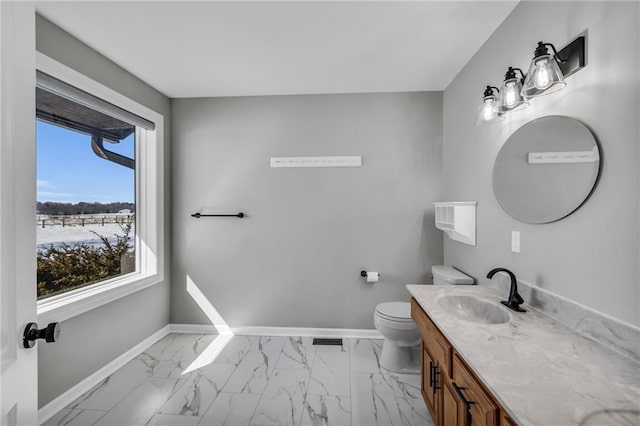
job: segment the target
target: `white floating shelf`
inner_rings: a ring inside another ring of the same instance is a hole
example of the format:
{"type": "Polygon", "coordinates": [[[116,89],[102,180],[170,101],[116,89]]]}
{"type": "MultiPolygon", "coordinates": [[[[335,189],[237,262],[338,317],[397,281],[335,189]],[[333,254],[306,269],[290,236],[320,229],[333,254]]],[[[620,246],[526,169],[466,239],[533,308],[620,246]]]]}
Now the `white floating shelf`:
{"type": "Polygon", "coordinates": [[[450,239],[474,246],[476,245],[476,208],[477,202],[435,202],[435,226],[447,234],[450,239]]]}
{"type": "Polygon", "coordinates": [[[559,152],[534,152],[528,153],[528,164],[554,164],[577,163],[592,163],[600,161],[598,148],[594,147],[591,151],[581,151],[559,152]]]}
{"type": "Polygon", "coordinates": [[[313,167],[361,167],[362,163],[362,156],[330,156],[328,157],[271,157],[271,168],[290,168],[313,167]]]}

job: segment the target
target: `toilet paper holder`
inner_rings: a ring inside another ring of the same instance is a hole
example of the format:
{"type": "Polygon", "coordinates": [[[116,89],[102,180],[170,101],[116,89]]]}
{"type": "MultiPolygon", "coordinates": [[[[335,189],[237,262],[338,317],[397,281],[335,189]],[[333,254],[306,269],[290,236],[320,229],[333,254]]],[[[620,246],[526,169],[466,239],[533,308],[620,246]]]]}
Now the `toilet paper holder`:
{"type": "MultiPolygon", "coordinates": [[[[367,276],[367,271],[363,270],[360,272],[360,276],[364,278],[368,277],[367,276]]],[[[381,278],[382,277],[381,274],[378,274],[378,278],[381,278]]]]}

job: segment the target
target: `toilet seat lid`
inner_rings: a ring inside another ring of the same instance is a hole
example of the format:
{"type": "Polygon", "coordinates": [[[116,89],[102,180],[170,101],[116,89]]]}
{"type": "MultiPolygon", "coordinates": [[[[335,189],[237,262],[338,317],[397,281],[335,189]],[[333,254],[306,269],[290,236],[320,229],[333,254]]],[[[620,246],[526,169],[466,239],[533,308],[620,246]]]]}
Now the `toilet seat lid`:
{"type": "Polygon", "coordinates": [[[396,321],[400,321],[405,322],[412,321],[411,316],[411,307],[410,303],[406,302],[386,302],[376,305],[376,313],[385,318],[396,321]]]}

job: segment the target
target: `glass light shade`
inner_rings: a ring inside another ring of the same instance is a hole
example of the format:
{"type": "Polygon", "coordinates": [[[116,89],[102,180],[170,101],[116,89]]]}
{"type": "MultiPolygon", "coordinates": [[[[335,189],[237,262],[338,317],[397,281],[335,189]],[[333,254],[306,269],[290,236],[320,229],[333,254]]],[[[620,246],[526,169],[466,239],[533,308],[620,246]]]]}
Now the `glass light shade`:
{"type": "Polygon", "coordinates": [[[499,106],[498,102],[495,97],[496,96],[490,95],[492,96],[485,96],[483,100],[478,109],[478,112],[475,124],[477,125],[481,125],[493,123],[500,121],[504,119],[498,108],[499,106]]]}
{"type": "Polygon", "coordinates": [[[520,110],[526,108],[529,104],[525,98],[521,95],[522,86],[518,78],[512,78],[504,81],[499,93],[498,102],[500,112],[507,112],[520,110]]]}
{"type": "Polygon", "coordinates": [[[552,55],[543,55],[533,59],[525,80],[521,93],[523,97],[528,98],[553,93],[565,87],[566,83],[563,75],[555,59],[552,55]]]}

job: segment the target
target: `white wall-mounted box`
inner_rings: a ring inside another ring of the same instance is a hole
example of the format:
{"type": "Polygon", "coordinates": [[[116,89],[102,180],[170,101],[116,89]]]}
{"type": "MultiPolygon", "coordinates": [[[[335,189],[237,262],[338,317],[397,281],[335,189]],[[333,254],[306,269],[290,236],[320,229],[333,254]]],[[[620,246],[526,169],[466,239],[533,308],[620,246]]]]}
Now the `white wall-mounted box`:
{"type": "Polygon", "coordinates": [[[472,246],[476,246],[476,208],[477,202],[435,202],[435,226],[447,234],[452,239],[472,246]]]}

